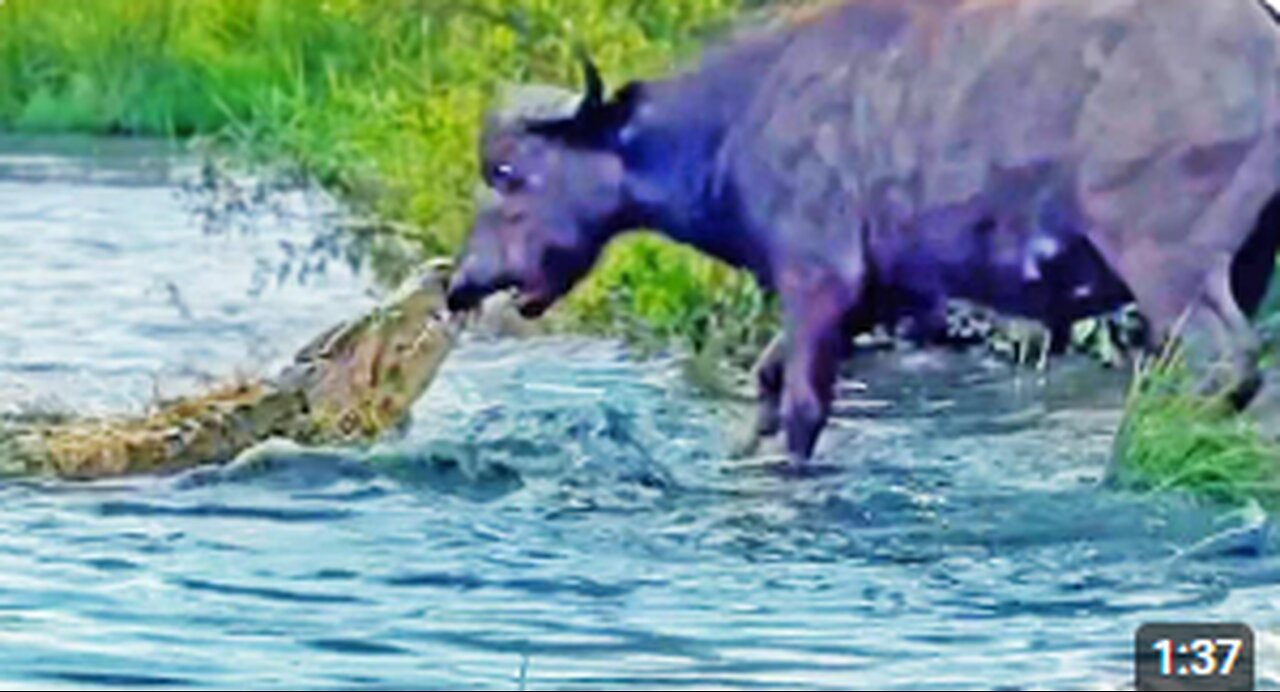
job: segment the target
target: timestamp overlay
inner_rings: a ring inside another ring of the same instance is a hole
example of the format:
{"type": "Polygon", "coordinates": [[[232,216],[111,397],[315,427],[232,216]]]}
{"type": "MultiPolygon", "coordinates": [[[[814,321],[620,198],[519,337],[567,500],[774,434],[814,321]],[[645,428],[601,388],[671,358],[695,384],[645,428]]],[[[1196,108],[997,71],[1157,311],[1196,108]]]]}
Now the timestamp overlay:
{"type": "Polygon", "coordinates": [[[1241,623],[1153,623],[1140,627],[1135,638],[1135,685],[1137,690],[1254,691],[1256,683],[1257,649],[1255,634],[1249,626],[1241,623]]]}

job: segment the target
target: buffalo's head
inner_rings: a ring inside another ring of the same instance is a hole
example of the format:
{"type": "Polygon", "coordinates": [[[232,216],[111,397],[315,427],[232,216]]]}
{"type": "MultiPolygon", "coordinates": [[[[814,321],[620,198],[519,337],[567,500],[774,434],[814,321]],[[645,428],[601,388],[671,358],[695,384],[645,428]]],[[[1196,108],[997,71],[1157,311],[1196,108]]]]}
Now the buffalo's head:
{"type": "Polygon", "coordinates": [[[538,317],[589,272],[607,242],[626,222],[628,203],[625,188],[625,168],[614,141],[625,110],[618,99],[607,103],[600,74],[585,56],[581,56],[587,89],[576,105],[556,113],[547,113],[546,89],[536,105],[544,111],[531,114],[530,103],[523,104],[524,112],[503,112],[489,117],[481,143],[482,176],[486,186],[470,236],[449,291],[448,302],[451,311],[470,310],[491,293],[514,288],[519,294],[517,304],[524,317],[538,317]]]}

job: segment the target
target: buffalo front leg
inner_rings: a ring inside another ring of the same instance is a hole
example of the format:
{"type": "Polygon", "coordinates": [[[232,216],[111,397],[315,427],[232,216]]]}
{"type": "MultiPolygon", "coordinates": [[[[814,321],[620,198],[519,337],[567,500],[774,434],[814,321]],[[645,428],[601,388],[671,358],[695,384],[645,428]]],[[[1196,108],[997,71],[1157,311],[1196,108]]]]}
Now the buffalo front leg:
{"type": "Polygon", "coordinates": [[[864,327],[860,318],[866,311],[862,301],[863,288],[861,278],[851,286],[847,278],[819,268],[799,267],[784,274],[784,280],[780,282],[788,343],[783,372],[781,407],[781,424],[785,433],[788,455],[793,463],[802,463],[812,456],[820,433],[829,418],[839,365],[850,353],[853,332],[864,327]]]}

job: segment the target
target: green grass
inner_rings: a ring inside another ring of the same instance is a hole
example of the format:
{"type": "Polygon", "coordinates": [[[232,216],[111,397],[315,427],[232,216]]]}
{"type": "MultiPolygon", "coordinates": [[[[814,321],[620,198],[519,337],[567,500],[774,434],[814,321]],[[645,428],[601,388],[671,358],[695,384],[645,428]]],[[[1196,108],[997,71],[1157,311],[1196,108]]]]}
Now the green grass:
{"type": "Polygon", "coordinates": [[[1232,505],[1255,500],[1272,511],[1280,510],[1280,438],[1270,436],[1253,416],[1237,414],[1224,399],[1193,395],[1195,381],[1178,350],[1172,348],[1140,365],[1128,398],[1124,423],[1116,439],[1112,476],[1122,486],[1159,492],[1182,491],[1232,505]]]}
{"type": "MultiPolygon", "coordinates": [[[[1126,406],[1125,419],[1115,443],[1112,476],[1123,486],[1154,491],[1182,491],[1227,504],[1240,504],[1255,501],[1272,513],[1280,511],[1280,409],[1274,403],[1258,406],[1239,415],[1223,399],[1195,395],[1195,377],[1178,348],[1172,346],[1139,364],[1126,406]]],[[[1275,285],[1257,320],[1265,345],[1261,363],[1267,375],[1266,388],[1279,388],[1280,338],[1280,285],[1275,285]]],[[[1263,397],[1274,399],[1277,395],[1264,388],[1263,397]]]]}
{"type": "MultiPolygon", "coordinates": [[[[464,236],[472,214],[477,136],[484,112],[505,83],[578,84],[573,45],[586,44],[611,82],[660,74],[691,55],[706,37],[722,30],[759,0],[6,0],[0,4],[0,130],[194,136],[258,161],[288,162],[337,192],[362,212],[377,216],[429,253],[454,252],[464,236]]],[[[773,312],[744,277],[684,249],[650,239],[625,241],[559,313],[577,328],[625,335],[643,343],[677,343],[705,357],[720,350],[737,360],[762,341],[773,312]]]]}

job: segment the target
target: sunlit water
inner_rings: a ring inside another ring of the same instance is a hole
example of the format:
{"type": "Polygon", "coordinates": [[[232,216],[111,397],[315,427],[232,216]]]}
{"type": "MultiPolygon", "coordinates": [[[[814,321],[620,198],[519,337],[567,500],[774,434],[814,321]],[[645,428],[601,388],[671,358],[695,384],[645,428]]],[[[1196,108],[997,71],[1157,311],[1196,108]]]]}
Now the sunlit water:
{"type": "MultiPolygon", "coordinates": [[[[572,339],[468,343],[451,358],[403,436],[364,453],[268,449],[231,465],[170,477],[84,485],[29,480],[0,486],[0,684],[10,687],[425,689],[429,688],[1116,689],[1129,683],[1133,630],[1147,620],[1244,620],[1264,632],[1263,687],[1277,688],[1280,566],[1267,525],[1172,498],[1144,498],[1100,489],[1123,382],[1084,363],[1062,363],[1046,378],[1015,374],[972,355],[879,355],[863,364],[868,391],[845,386],[839,419],[810,474],[781,474],[770,461],[727,461],[728,434],[745,413],[693,398],[668,361],[636,362],[614,343],[572,339]]],[[[175,192],[175,180],[192,172],[137,144],[89,157],[0,141],[0,407],[128,410],[145,404],[157,387],[189,388],[198,377],[265,370],[335,319],[369,305],[369,279],[335,260],[324,274],[274,280],[286,244],[306,246],[333,206],[304,194],[239,231],[208,235],[175,192]]]]}

